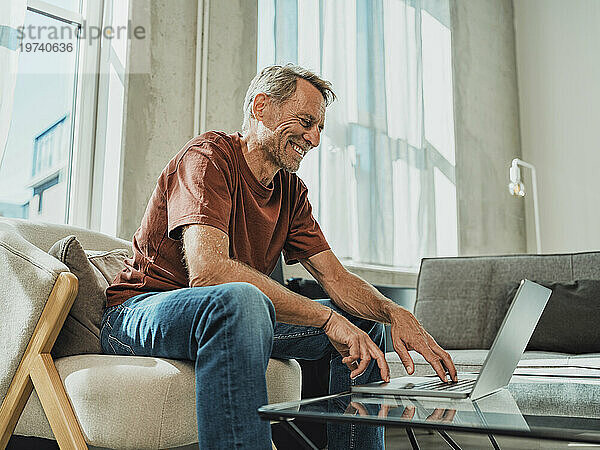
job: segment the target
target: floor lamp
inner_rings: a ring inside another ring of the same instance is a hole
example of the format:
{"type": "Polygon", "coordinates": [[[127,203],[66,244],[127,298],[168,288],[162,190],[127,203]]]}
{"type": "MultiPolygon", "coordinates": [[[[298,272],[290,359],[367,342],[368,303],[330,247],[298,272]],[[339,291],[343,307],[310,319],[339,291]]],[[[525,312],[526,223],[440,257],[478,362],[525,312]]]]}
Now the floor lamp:
{"type": "Polygon", "coordinates": [[[525,188],[521,178],[521,172],[519,166],[522,166],[531,169],[532,175],[532,192],[534,204],[534,216],[537,253],[541,254],[541,241],[540,234],[539,215],[538,196],[537,192],[536,171],[535,167],[531,164],[516,158],[512,160],[512,164],[509,173],[510,177],[509,190],[512,196],[525,197],[525,188]]]}

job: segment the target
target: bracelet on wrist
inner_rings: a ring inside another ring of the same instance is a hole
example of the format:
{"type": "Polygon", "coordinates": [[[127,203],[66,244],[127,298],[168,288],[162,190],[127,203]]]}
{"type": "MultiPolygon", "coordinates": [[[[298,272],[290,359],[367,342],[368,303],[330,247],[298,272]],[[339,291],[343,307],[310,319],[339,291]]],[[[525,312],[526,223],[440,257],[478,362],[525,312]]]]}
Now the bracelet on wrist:
{"type": "Polygon", "coordinates": [[[323,325],[318,328],[323,329],[324,329],[324,328],[327,324],[331,318],[333,314],[333,310],[331,309],[330,308],[330,313],[327,319],[323,324],[323,325]]]}

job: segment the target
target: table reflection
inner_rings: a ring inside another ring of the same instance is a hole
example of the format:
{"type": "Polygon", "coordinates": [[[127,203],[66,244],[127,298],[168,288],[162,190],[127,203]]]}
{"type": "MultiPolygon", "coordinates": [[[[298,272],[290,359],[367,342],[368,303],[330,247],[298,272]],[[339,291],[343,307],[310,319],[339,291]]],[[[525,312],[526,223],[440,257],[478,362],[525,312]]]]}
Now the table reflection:
{"type": "Polygon", "coordinates": [[[345,416],[357,416],[368,419],[381,419],[393,421],[410,421],[417,423],[444,424],[482,428],[509,428],[513,430],[529,431],[529,427],[519,408],[508,390],[504,389],[477,401],[444,399],[437,398],[393,396],[389,395],[383,396],[364,394],[352,394],[330,399],[329,403],[328,412],[332,414],[341,414],[345,416]]]}

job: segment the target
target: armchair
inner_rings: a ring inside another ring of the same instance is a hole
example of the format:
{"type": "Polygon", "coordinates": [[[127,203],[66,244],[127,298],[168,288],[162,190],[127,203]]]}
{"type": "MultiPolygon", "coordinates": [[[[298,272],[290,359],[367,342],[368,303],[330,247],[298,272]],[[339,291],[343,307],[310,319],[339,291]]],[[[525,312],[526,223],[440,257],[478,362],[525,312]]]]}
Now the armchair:
{"type": "MultiPolygon", "coordinates": [[[[95,447],[128,449],[173,448],[192,445],[198,441],[195,408],[194,368],[192,362],[149,357],[105,355],[92,353],[53,358],[51,351],[78,293],[78,281],[65,264],[47,253],[53,243],[73,234],[85,249],[101,251],[131,248],[128,242],[88,230],[62,225],[38,224],[22,220],[0,218],[0,402],[0,449],[5,448],[12,434],[56,439],[61,448],[82,448],[95,447]]],[[[297,362],[271,359],[267,372],[267,384],[270,403],[300,399],[300,369],[297,362]]]]}

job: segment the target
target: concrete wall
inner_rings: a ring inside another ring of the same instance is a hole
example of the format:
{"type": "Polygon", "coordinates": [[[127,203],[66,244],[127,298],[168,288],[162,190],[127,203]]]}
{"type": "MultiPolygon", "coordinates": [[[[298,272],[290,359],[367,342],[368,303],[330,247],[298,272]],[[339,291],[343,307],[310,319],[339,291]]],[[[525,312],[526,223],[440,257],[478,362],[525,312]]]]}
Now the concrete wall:
{"type": "MultiPolygon", "coordinates": [[[[600,135],[598,128],[600,115],[600,1],[594,0],[515,0],[515,20],[523,159],[535,165],[538,173],[541,239],[542,252],[568,252],[600,249],[600,213],[597,196],[600,191],[600,135]]],[[[536,244],[531,213],[532,204],[528,204],[528,241],[530,248],[536,244]]]]}
{"type": "Polygon", "coordinates": [[[232,132],[241,130],[243,115],[243,100],[250,82],[257,72],[257,0],[211,0],[209,9],[210,17],[208,49],[208,60],[206,89],[203,93],[206,104],[206,122],[200,126],[206,130],[217,130],[232,132]]]}
{"type": "MultiPolygon", "coordinates": [[[[144,73],[131,73],[127,78],[125,96],[126,100],[122,157],[122,165],[117,234],[121,238],[130,239],[138,227],[159,174],[166,164],[185,142],[193,136],[196,26],[197,6],[195,1],[153,0],[149,9],[150,19],[150,36],[130,48],[129,65],[149,69],[144,73]],[[149,67],[146,68],[148,55],[150,55],[149,67]]],[[[146,14],[144,10],[133,8],[132,13],[132,23],[136,23],[136,14],[146,14]]]]}
{"type": "MultiPolygon", "coordinates": [[[[197,18],[197,2],[188,0],[153,0],[147,12],[141,8],[132,10],[132,22],[136,24],[136,14],[150,14],[150,38],[139,42],[130,48],[130,66],[142,68],[144,73],[131,73],[127,78],[121,180],[117,233],[120,238],[130,239],[138,227],[158,176],[166,164],[194,134],[197,18]]],[[[249,83],[256,73],[256,46],[257,2],[253,0],[204,0],[204,6],[208,6],[209,18],[207,49],[206,81],[201,94],[201,103],[205,102],[205,123],[200,126],[201,131],[215,129],[232,132],[241,128],[243,99],[249,83]]]]}
{"type": "Polygon", "coordinates": [[[516,253],[525,251],[524,203],[508,194],[508,169],[513,158],[520,156],[519,113],[515,59],[512,0],[481,1],[465,0],[451,0],[453,77],[455,110],[456,168],[458,215],[459,255],[516,253]]]}

